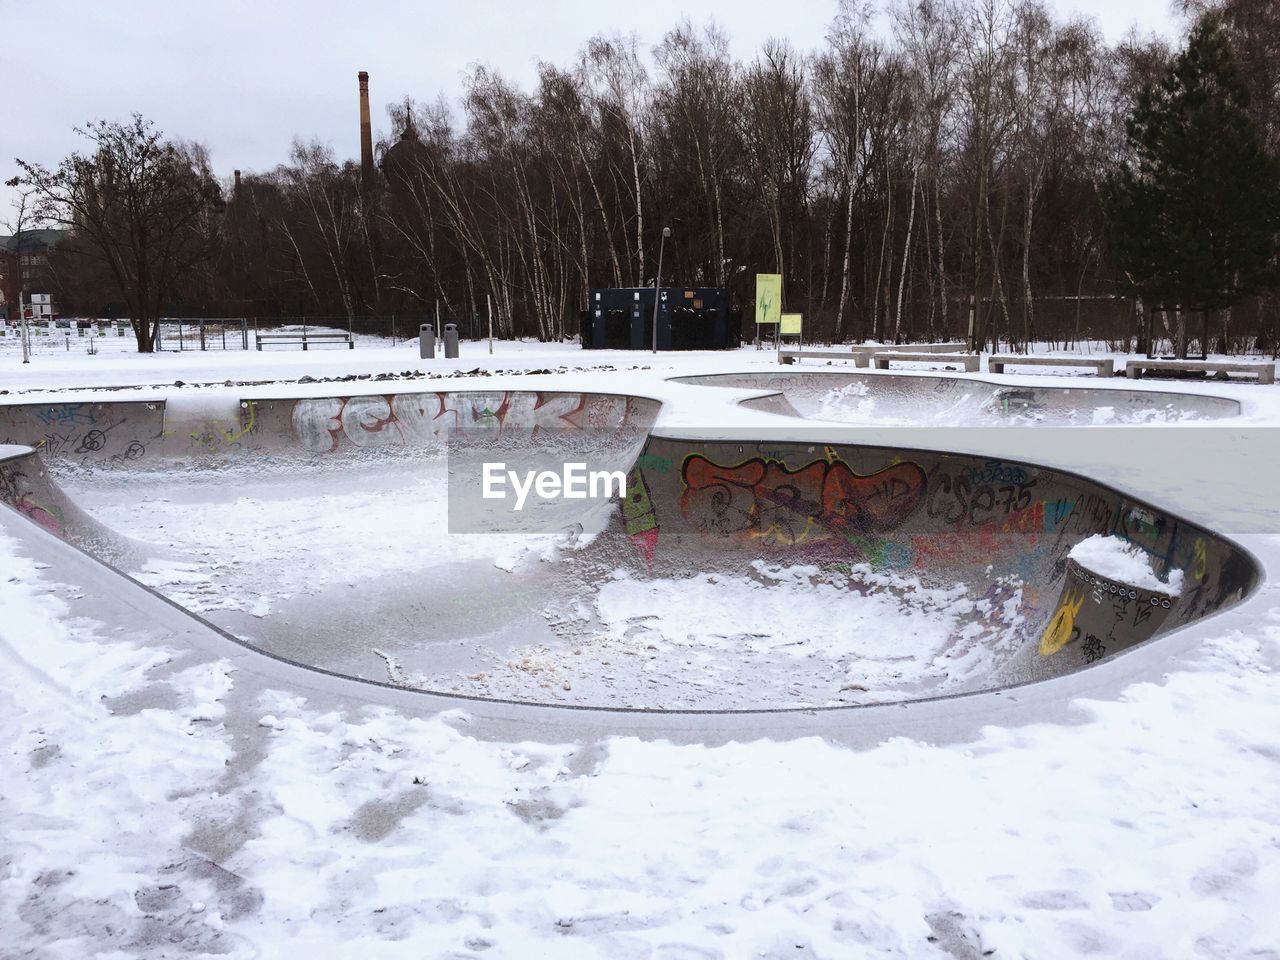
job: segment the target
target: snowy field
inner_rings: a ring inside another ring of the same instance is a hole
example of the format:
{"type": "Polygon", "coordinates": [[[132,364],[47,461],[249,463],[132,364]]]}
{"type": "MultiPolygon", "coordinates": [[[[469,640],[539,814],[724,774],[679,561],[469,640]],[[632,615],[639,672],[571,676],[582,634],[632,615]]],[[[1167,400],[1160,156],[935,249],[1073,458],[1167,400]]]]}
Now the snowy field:
{"type": "MultiPolygon", "coordinates": [[[[1194,639],[1145,677],[1104,696],[1080,697],[1032,723],[970,726],[926,739],[893,736],[857,749],[818,738],[772,739],[767,729],[741,742],[698,744],[616,737],[479,739],[464,714],[425,715],[388,706],[361,706],[254,675],[235,662],[190,649],[169,620],[140,618],[103,578],[5,510],[0,526],[0,957],[218,957],[611,958],[646,960],[766,958],[1280,958],[1280,589],[1280,535],[1245,537],[1269,577],[1246,608],[1190,627],[1194,639]]],[[[38,352],[30,365],[0,349],[0,388],[7,400],[134,395],[174,397],[267,396],[403,388],[401,384],[630,392],[664,400],[660,427],[754,427],[770,416],[736,407],[737,392],[665,383],[667,376],[778,369],[769,351],[682,355],[584,351],[569,345],[464,343],[460,361],[418,361],[416,346],[259,353],[38,352]]],[[[507,696],[535,689],[562,700],[610,675],[581,661],[651,655],[680,689],[724,688],[799,661],[838,698],[851,664],[890,672],[902,666],[872,644],[815,655],[733,630],[734,608],[775,620],[803,608],[795,636],[821,633],[825,616],[868,617],[883,636],[910,633],[917,671],[964,611],[965,597],[865,576],[872,601],[845,612],[831,584],[761,567],[749,576],[615,577],[600,582],[588,615],[600,628],[602,649],[549,655],[534,642],[496,664],[462,663],[448,674],[463,691],[507,696]]],[[[117,489],[93,506],[108,523],[159,544],[169,523],[189,524],[183,548],[142,576],[205,616],[253,620],[284,609],[305,588],[316,620],[342,620],[349,575],[316,580],[324,560],[341,554],[362,577],[397,576],[396,555],[382,548],[409,527],[367,494],[344,497],[342,525],[318,502],[273,502],[265,489],[238,491],[237,514],[262,516],[258,525],[234,524],[209,490],[117,489]],[[249,577],[247,557],[277,569],[267,583],[249,577]]],[[[1207,432],[1280,425],[1280,385],[1099,381],[1079,383],[1237,398],[1243,417],[1198,425],[1207,432]]],[[[530,542],[500,552],[456,542],[457,557],[515,567],[546,547],[530,542]]],[[[371,665],[411,682],[422,666],[386,653],[371,665]]],[[[857,415],[859,398],[826,397],[840,416],[857,415]]],[[[1060,378],[1012,374],[1002,384],[1062,384],[1060,378]]],[[[1153,421],[1181,419],[1157,398],[1153,421]]]]}

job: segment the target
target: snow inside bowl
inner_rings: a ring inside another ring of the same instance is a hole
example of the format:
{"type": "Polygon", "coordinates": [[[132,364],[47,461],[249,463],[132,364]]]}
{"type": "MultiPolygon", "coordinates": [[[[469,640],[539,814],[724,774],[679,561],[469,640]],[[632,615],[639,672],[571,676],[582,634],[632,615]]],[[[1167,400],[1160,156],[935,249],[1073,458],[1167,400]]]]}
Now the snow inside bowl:
{"type": "Polygon", "coordinates": [[[1089,668],[1097,659],[1154,639],[1242,600],[1258,582],[1255,561],[1228,538],[1068,470],[964,454],[839,443],[694,439],[654,435],[657,402],[634,397],[556,392],[450,391],[270,399],[234,397],[188,405],[160,401],[0,407],[0,440],[40,444],[41,453],[12,456],[0,468],[0,499],[256,649],[301,666],[431,695],[618,710],[675,711],[811,710],[930,699],[1003,688],[1089,668]],[[538,534],[450,533],[448,450],[459,437],[497,455],[534,448],[544,455],[593,459],[626,473],[626,492],[599,517],[555,514],[560,525],[538,534]],[[1071,557],[1072,547],[1097,534],[1117,537],[1155,560],[1165,584],[1181,571],[1181,591],[1144,588],[1071,557]]]}

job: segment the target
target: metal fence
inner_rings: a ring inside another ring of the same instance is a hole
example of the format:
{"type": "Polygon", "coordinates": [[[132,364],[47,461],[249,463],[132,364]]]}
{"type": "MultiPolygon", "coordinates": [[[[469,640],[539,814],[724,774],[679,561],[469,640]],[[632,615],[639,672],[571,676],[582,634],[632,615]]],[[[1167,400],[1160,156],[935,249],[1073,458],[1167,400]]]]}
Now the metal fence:
{"type": "MultiPolygon", "coordinates": [[[[317,316],[204,318],[170,317],[161,319],[155,350],[167,352],[249,350],[257,348],[255,334],[292,332],[347,333],[358,347],[362,342],[370,346],[394,345],[418,338],[420,324],[430,323],[439,335],[446,323],[456,323],[461,339],[472,340],[485,336],[488,330],[476,315],[441,312],[438,321],[435,315],[399,315],[374,317],[317,316]]],[[[136,339],[128,320],[71,320],[28,322],[29,349],[33,354],[68,353],[128,352],[136,350],[136,339]]],[[[21,351],[22,326],[0,321],[0,356],[21,351]]]]}
{"type": "Polygon", "coordinates": [[[394,315],[371,317],[322,316],[304,315],[280,317],[249,317],[251,332],[304,332],[345,331],[355,337],[358,343],[361,338],[369,338],[394,344],[417,338],[421,324],[432,324],[438,336],[446,323],[456,324],[461,339],[475,340],[486,335],[486,330],[478,315],[459,312],[441,311],[440,315],[394,315]]]}
{"type": "Polygon", "coordinates": [[[167,351],[249,349],[249,318],[166,318],[161,321],[155,349],[167,351]]]}
{"type": "MultiPolygon", "coordinates": [[[[128,321],[111,321],[63,320],[59,321],[27,321],[27,350],[33,355],[45,355],[57,353],[86,353],[136,351],[136,340],[128,321]]],[[[15,322],[0,322],[0,355],[20,354],[22,350],[23,327],[15,322]]]]}

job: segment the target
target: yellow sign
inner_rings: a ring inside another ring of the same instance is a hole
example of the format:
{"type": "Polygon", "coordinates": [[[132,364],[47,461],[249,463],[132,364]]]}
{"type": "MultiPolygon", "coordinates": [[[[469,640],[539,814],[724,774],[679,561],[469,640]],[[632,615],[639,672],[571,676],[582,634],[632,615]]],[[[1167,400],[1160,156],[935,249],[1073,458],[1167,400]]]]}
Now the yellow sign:
{"type": "Polygon", "coordinates": [[[802,331],[802,314],[798,313],[785,313],[781,315],[780,335],[794,335],[799,336],[802,331]]]}
{"type": "Polygon", "coordinates": [[[771,324],[778,324],[781,316],[782,292],[782,276],[778,274],[757,274],[756,281],[756,325],[771,324]]]}

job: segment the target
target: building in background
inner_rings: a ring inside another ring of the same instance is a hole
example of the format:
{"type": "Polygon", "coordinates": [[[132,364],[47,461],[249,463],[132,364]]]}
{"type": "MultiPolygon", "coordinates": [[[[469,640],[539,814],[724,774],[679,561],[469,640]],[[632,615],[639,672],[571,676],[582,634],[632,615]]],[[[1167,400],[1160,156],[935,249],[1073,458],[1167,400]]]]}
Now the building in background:
{"type": "Polygon", "coordinates": [[[53,301],[47,297],[55,288],[55,277],[50,264],[50,254],[64,235],[65,231],[53,229],[25,230],[14,236],[0,236],[0,316],[13,322],[19,320],[19,294],[29,304],[33,293],[46,295],[41,308],[46,308],[49,316],[42,319],[54,319],[53,301]]]}
{"type": "MultiPolygon", "coordinates": [[[[739,346],[741,337],[741,311],[730,311],[727,288],[692,287],[667,287],[659,291],[656,344],[658,350],[694,350],[727,349],[739,346]]],[[[638,288],[593,288],[588,291],[588,308],[581,316],[581,342],[584,349],[651,349],[654,342],[653,332],[655,291],[653,287],[638,288]]]]}

